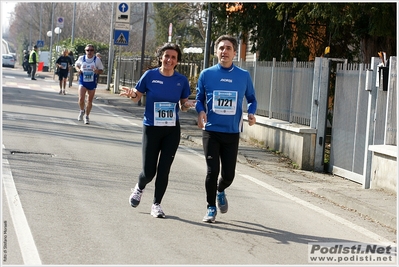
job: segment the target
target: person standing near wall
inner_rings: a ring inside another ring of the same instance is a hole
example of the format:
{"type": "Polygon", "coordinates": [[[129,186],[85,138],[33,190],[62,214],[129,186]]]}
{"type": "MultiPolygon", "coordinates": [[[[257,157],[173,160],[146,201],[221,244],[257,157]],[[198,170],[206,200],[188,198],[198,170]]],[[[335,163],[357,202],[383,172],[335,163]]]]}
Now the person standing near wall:
{"type": "Polygon", "coordinates": [[[29,63],[30,53],[30,51],[26,51],[26,53],[24,55],[24,63],[26,67],[26,70],[29,77],[31,76],[31,67],[29,63]]]}
{"type": "Polygon", "coordinates": [[[29,64],[31,68],[31,80],[36,80],[35,76],[36,74],[37,69],[37,65],[39,62],[38,48],[35,44],[34,47],[34,48],[30,53],[29,60],[29,64]]]}
{"type": "Polygon", "coordinates": [[[119,95],[130,97],[136,104],[145,92],[146,96],[146,101],[143,124],[142,147],[142,170],[138,177],[138,181],[134,188],[129,198],[129,204],[133,207],[137,207],[139,204],[146,185],[151,182],[156,174],[155,189],[153,203],[151,210],[151,216],[158,218],[164,218],[165,214],[160,205],[167,188],[170,169],[175,157],[181,138],[178,110],[186,111],[195,105],[195,100],[188,100],[190,93],[190,88],[188,78],[174,70],[181,60],[182,54],[178,44],[167,43],[157,50],[158,67],[146,71],[139,80],[135,88],[122,87],[123,92],[119,95]]]}
{"type": "Polygon", "coordinates": [[[30,75],[29,67],[30,69],[29,62],[29,52],[25,50],[23,50],[23,65],[22,63],[23,67],[24,71],[25,71],[30,75]]]}
{"type": "Polygon", "coordinates": [[[216,40],[215,45],[217,50],[218,64],[206,69],[201,72],[197,83],[196,104],[196,109],[198,113],[198,127],[203,129],[202,136],[203,148],[207,166],[207,172],[205,182],[207,206],[207,212],[203,219],[204,222],[215,222],[217,212],[216,207],[216,199],[220,213],[226,213],[228,209],[228,204],[225,191],[232,183],[234,178],[239,144],[240,133],[243,129],[243,101],[245,96],[248,104],[248,122],[251,127],[256,123],[255,113],[257,106],[253,84],[249,72],[238,67],[233,64],[233,60],[236,55],[238,47],[236,38],[226,35],[222,35],[216,40]],[[221,168],[221,176],[218,180],[220,170],[221,168]]]}
{"type": "Polygon", "coordinates": [[[72,64],[72,68],[70,68],[68,78],[69,84],[69,88],[72,87],[72,84],[74,76],[74,67],[75,61],[74,56],[72,51],[69,51],[68,57],[71,59],[72,64]]]}
{"type": "Polygon", "coordinates": [[[69,56],[68,55],[68,50],[64,49],[63,53],[56,61],[56,65],[58,69],[59,83],[59,85],[60,89],[59,94],[66,94],[66,81],[71,68],[72,68],[72,62],[69,56]]]}
{"type": "Polygon", "coordinates": [[[93,44],[88,44],[85,48],[86,54],[79,57],[75,64],[75,68],[79,74],[79,86],[78,90],[79,98],[78,102],[80,110],[78,121],[82,121],[83,118],[85,124],[89,124],[89,115],[92,108],[92,104],[95,94],[97,83],[96,79],[98,74],[101,74],[103,71],[103,65],[100,58],[96,58],[94,53],[95,51],[93,44]],[[86,92],[88,96],[86,107],[85,108],[85,104],[86,92]]]}
{"type": "MultiPolygon", "coordinates": [[[[101,59],[102,57],[100,53],[98,51],[96,54],[96,57],[101,59]]],[[[97,77],[96,82],[97,80],[96,89],[99,81],[99,79],[100,75],[97,75],[97,77]]]]}

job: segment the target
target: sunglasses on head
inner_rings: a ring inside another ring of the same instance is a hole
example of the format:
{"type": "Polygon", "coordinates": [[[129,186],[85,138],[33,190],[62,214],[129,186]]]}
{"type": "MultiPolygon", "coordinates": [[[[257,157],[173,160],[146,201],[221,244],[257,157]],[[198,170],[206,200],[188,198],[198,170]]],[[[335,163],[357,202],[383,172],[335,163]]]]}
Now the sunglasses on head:
{"type": "Polygon", "coordinates": [[[87,49],[84,51],[94,51],[94,49],[87,49]]]}

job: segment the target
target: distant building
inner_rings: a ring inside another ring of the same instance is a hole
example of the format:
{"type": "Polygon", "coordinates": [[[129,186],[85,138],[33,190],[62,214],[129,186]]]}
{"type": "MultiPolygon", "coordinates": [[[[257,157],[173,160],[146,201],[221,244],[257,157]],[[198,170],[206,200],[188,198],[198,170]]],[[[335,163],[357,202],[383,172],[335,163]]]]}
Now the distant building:
{"type": "Polygon", "coordinates": [[[6,40],[2,39],[2,54],[10,54],[10,51],[8,43],[6,40]]]}

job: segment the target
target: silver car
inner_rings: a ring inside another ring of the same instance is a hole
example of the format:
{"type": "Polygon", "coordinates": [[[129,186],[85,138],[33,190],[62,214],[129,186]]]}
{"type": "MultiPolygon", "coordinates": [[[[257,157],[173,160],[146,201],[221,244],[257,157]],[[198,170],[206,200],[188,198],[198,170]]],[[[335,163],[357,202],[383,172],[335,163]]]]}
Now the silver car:
{"type": "Polygon", "coordinates": [[[15,59],[13,55],[9,54],[3,54],[2,57],[2,66],[5,67],[9,67],[14,68],[15,66],[15,59]]]}

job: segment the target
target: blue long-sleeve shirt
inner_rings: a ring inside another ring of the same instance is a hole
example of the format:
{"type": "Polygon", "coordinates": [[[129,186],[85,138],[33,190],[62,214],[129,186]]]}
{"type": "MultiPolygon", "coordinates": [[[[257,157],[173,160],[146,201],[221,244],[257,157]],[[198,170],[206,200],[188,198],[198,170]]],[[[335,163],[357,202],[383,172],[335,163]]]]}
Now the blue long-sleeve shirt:
{"type": "Polygon", "coordinates": [[[249,72],[238,67],[233,64],[230,68],[225,68],[218,64],[202,71],[197,82],[196,92],[196,110],[199,114],[203,110],[207,115],[207,122],[205,125],[205,130],[218,132],[233,133],[237,133],[242,132],[243,116],[243,101],[245,96],[248,104],[247,108],[249,114],[255,114],[257,103],[255,95],[255,91],[253,85],[249,72]]]}

